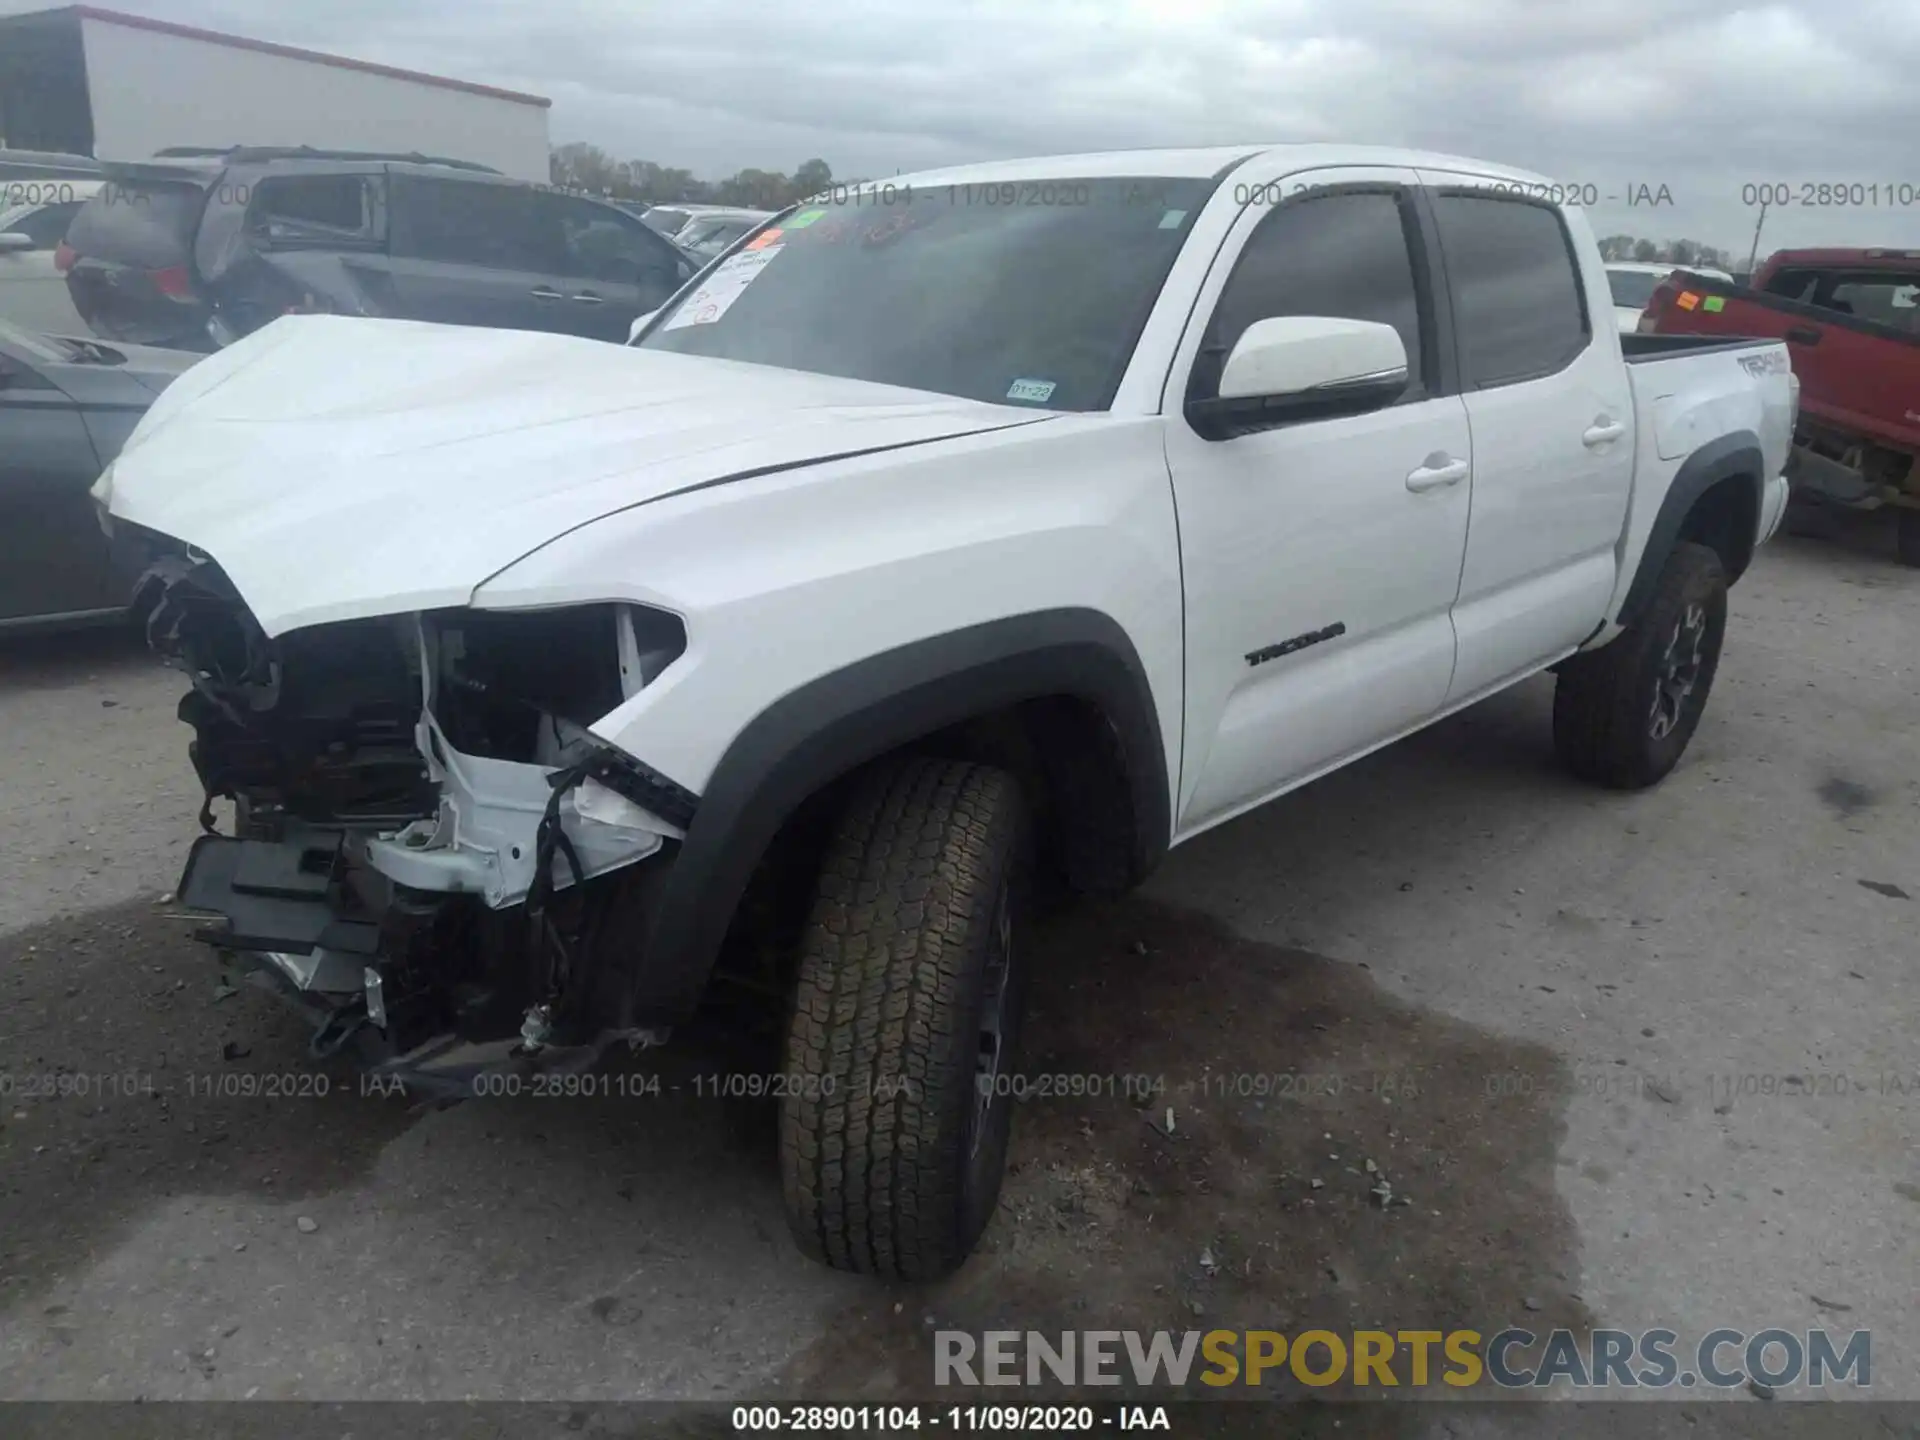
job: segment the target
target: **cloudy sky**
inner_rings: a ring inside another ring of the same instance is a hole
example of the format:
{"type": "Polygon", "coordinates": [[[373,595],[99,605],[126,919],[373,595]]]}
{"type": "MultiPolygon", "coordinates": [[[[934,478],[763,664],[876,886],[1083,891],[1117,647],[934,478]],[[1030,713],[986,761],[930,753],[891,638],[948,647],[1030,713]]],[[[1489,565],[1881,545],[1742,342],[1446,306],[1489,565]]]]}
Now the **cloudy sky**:
{"type": "MultiPolygon", "coordinates": [[[[222,0],[108,0],[120,9],[551,96],[553,141],[590,140],[621,158],[651,159],[715,177],[748,166],[787,170],[818,154],[840,174],[880,175],[958,161],[1067,150],[1294,139],[1366,141],[1456,151],[1525,166],[1610,197],[1592,210],[1596,229],[1665,238],[1684,234],[1746,255],[1755,219],[1745,187],[1828,182],[1879,184],[1879,199],[1851,209],[1798,205],[1769,212],[1761,248],[1807,243],[1920,245],[1920,5],[1910,0],[1834,0],[1757,6],[1702,0],[1681,7],[1646,0],[1061,0],[222,0]],[[1625,197],[1641,184],[1670,193],[1672,205],[1630,208],[1625,197]]],[[[38,8],[25,0],[0,0],[0,10],[38,8]]]]}

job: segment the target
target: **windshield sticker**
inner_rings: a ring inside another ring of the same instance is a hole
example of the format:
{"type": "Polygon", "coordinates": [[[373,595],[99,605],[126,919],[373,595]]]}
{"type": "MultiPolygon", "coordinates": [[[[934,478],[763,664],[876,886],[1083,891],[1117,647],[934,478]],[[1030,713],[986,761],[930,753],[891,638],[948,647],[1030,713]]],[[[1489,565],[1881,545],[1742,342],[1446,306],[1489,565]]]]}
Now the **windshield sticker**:
{"type": "Polygon", "coordinates": [[[716,268],[661,327],[663,332],[694,325],[710,324],[718,321],[783,247],[776,245],[761,250],[744,252],[730,257],[716,268]]]}
{"type": "Polygon", "coordinates": [[[1164,230],[1171,230],[1178,229],[1186,217],[1187,212],[1183,210],[1168,209],[1162,216],[1157,228],[1164,230]]]}
{"type": "Polygon", "coordinates": [[[1720,296],[1709,296],[1704,300],[1702,308],[1705,312],[1714,313],[1723,312],[1725,305],[1725,298],[1720,296]]]}
{"type": "Polygon", "coordinates": [[[1050,399],[1056,388],[1056,382],[1022,378],[1014,380],[1007,393],[1007,399],[1042,403],[1050,399]]]}
{"type": "Polygon", "coordinates": [[[763,232],[743,247],[743,252],[752,252],[763,251],[776,246],[781,239],[783,232],[780,228],[773,228],[763,232]]]}
{"type": "Polygon", "coordinates": [[[1677,297],[1676,304],[1679,308],[1690,311],[1698,307],[1701,298],[1696,293],[1689,291],[1684,291],[1677,297]]]}
{"type": "Polygon", "coordinates": [[[789,218],[784,228],[791,229],[803,229],[810,226],[825,216],[825,209],[811,209],[799,213],[789,218]]]}

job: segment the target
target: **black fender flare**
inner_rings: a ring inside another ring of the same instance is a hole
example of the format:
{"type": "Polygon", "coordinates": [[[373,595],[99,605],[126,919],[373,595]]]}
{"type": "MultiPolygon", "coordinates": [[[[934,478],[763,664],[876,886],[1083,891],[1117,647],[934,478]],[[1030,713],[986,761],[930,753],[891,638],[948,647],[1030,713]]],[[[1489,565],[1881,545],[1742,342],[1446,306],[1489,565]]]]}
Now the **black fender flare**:
{"type": "Polygon", "coordinates": [[[736,735],[711,775],[685,837],[650,897],[628,1019],[675,1020],[692,1014],[752,874],[777,832],[807,797],[859,766],[925,735],[1016,703],[1053,695],[1069,695],[1096,703],[1118,731],[1136,815],[1133,879],[1143,878],[1165,853],[1172,830],[1167,759],[1154,697],[1135,645],[1120,624],[1099,610],[1071,608],[1029,613],[965,627],[879,653],[816,678],[767,706],[736,735]]]}
{"type": "MultiPolygon", "coordinates": [[[[1714,486],[1731,478],[1746,478],[1752,487],[1757,514],[1764,513],[1765,459],[1758,435],[1742,430],[1725,435],[1699,448],[1682,463],[1660,504],[1617,620],[1623,626],[1631,625],[1648,604],[1683,529],[1686,520],[1699,498],[1714,486]]],[[[1729,574],[1729,583],[1738,578],[1738,570],[1729,574]]]]}

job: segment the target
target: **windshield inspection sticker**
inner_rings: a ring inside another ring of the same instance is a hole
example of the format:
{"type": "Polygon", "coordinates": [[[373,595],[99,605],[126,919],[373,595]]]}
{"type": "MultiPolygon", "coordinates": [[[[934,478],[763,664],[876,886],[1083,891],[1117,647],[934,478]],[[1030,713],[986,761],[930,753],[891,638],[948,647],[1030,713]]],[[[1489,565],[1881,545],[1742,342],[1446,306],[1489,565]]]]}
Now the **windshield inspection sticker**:
{"type": "Polygon", "coordinates": [[[799,213],[789,218],[785,225],[786,229],[804,229],[813,224],[825,216],[825,209],[810,209],[799,213]]]}
{"type": "Polygon", "coordinates": [[[1723,312],[1725,305],[1725,298],[1718,296],[1710,296],[1704,299],[1702,307],[1703,311],[1711,313],[1723,312]]]}
{"type": "Polygon", "coordinates": [[[783,247],[775,244],[765,249],[740,253],[727,259],[709,276],[662,327],[663,332],[694,325],[710,324],[718,321],[783,247]]]}
{"type": "Polygon", "coordinates": [[[1007,399],[1043,403],[1051,397],[1056,388],[1056,382],[1023,378],[1014,380],[1007,393],[1007,399]]]}
{"type": "Polygon", "coordinates": [[[1162,216],[1157,228],[1164,230],[1171,230],[1178,229],[1186,217],[1187,212],[1183,210],[1168,209],[1162,216]]]}

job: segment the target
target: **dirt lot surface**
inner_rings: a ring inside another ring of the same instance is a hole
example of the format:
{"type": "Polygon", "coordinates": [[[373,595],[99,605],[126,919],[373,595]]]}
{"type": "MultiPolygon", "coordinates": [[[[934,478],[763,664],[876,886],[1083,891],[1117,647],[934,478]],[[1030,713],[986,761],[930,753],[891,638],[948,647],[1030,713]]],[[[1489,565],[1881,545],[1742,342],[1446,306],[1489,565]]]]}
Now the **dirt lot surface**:
{"type": "MultiPolygon", "coordinates": [[[[1680,771],[1647,795],[1597,794],[1561,776],[1549,756],[1550,680],[1532,682],[1178,850],[1141,896],[1057,915],[1038,933],[1026,1072],[1034,1089],[1016,1117],[1014,1168],[980,1254],[954,1279],[926,1289],[878,1287],[813,1267],[793,1251],[780,1212],[770,1104],[700,1094],[734,1059],[723,1037],[699,1033],[623,1069],[662,1077],[655,1098],[480,1101],[437,1110],[363,1093],[353,1074],[309,1060],[304,1029],[251,987],[233,992],[166,904],[198,807],[172,675],[112,636],[0,645],[0,1199],[0,1396],[19,1399],[528,1399],[557,1401],[932,1398],[935,1330],[1671,1327],[1689,1342],[1715,1327],[1872,1330],[1875,1398],[1920,1400],[1920,1053],[1913,1047],[1920,884],[1920,586],[1871,531],[1774,544],[1734,594],[1729,645],[1706,721],[1680,771]]],[[[1717,1434],[1744,1401],[1731,1434],[1901,1434],[1920,1416],[1764,1404],[1744,1388],[1725,1397],[1669,1391],[1655,1433],[1717,1434]]],[[[1544,1434],[1510,1406],[1330,1406],[1300,1434],[1544,1434]]],[[[521,1433],[643,1433],[644,1421],[535,1411],[521,1433]]],[[[1556,1420],[1553,1434],[1619,1434],[1597,1410],[1556,1420]]],[[[1208,1429],[1258,1434],[1253,1412],[1234,1406],[1208,1429]]]]}

